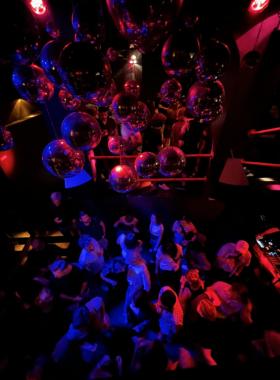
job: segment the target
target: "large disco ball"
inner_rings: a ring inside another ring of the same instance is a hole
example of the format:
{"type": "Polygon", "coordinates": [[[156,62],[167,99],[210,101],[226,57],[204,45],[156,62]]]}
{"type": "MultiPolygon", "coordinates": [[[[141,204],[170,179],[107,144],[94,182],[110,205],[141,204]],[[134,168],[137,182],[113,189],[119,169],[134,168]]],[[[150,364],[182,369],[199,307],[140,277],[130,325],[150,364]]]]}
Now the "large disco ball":
{"type": "Polygon", "coordinates": [[[47,78],[41,68],[37,66],[32,64],[31,66],[24,66],[16,67],[13,72],[12,76],[12,80],[15,87],[18,92],[21,96],[23,98],[29,102],[34,103],[39,103],[44,104],[48,102],[52,98],[54,94],[54,88],[51,82],[47,78]]]}
{"type": "Polygon", "coordinates": [[[245,55],[242,60],[242,67],[248,69],[253,69],[258,63],[260,59],[260,54],[258,51],[254,50],[252,50],[245,55]]]}
{"type": "Polygon", "coordinates": [[[54,39],[56,39],[60,37],[61,33],[60,29],[54,21],[48,21],[46,25],[46,32],[54,39]]]}
{"type": "Polygon", "coordinates": [[[110,47],[107,52],[107,55],[110,61],[116,61],[118,58],[118,51],[112,47],[110,47]]]}
{"type": "Polygon", "coordinates": [[[197,78],[201,81],[210,80],[215,81],[223,76],[228,69],[231,57],[230,51],[227,45],[213,39],[210,39],[209,44],[200,51],[195,70],[197,78]]]}
{"type": "Polygon", "coordinates": [[[96,94],[92,97],[91,102],[93,104],[100,107],[107,107],[111,105],[115,96],[116,96],[117,90],[116,86],[114,81],[112,80],[110,88],[108,90],[104,89],[102,89],[96,92],[96,94]]]}
{"type": "Polygon", "coordinates": [[[75,7],[72,14],[72,24],[75,34],[78,35],[79,40],[82,41],[90,40],[94,45],[99,45],[105,43],[106,33],[105,24],[100,5],[99,1],[80,1],[75,7]]]}
{"type": "Polygon", "coordinates": [[[112,188],[117,192],[122,193],[126,193],[131,191],[137,187],[137,174],[133,169],[128,166],[124,165],[119,165],[115,167],[114,167],[110,173],[109,178],[109,182],[112,188]]]}
{"type": "Polygon", "coordinates": [[[122,93],[117,94],[113,100],[112,106],[115,117],[120,121],[125,122],[129,122],[134,116],[136,112],[138,103],[136,97],[132,94],[125,91],[120,92],[122,93]]]}
{"type": "Polygon", "coordinates": [[[157,174],[159,170],[160,164],[156,154],[149,152],[145,152],[140,154],[139,154],[135,161],[135,169],[138,173],[141,176],[145,178],[151,178],[157,174]]]}
{"type": "Polygon", "coordinates": [[[3,151],[5,151],[11,149],[13,146],[13,138],[11,132],[9,131],[5,128],[0,126],[0,152],[3,151]]]}
{"type": "Polygon", "coordinates": [[[13,66],[30,65],[36,61],[40,54],[41,40],[40,30],[31,11],[25,2],[21,0],[15,0],[13,1],[7,1],[2,4],[2,8],[0,14],[0,33],[1,37],[0,42],[0,62],[13,66]]]}
{"type": "Polygon", "coordinates": [[[48,42],[43,48],[41,52],[40,58],[41,62],[41,66],[46,76],[55,86],[59,88],[63,88],[62,82],[58,71],[59,58],[60,54],[64,47],[64,44],[59,41],[53,41],[55,40],[48,42]]]}
{"type": "Polygon", "coordinates": [[[190,30],[182,30],[175,33],[170,36],[165,43],[162,50],[161,59],[163,67],[167,75],[179,78],[188,75],[195,66],[195,63],[197,59],[200,46],[199,40],[193,32],[194,31],[190,30]]]}
{"type": "Polygon", "coordinates": [[[138,99],[140,97],[140,93],[141,91],[140,86],[137,81],[133,80],[128,80],[124,85],[124,91],[125,91],[132,94],[138,99]]]}
{"type": "Polygon", "coordinates": [[[160,91],[162,96],[162,100],[168,104],[171,104],[176,102],[180,100],[182,95],[182,87],[180,83],[176,80],[174,79],[170,79],[163,84],[160,91]]]}
{"type": "Polygon", "coordinates": [[[143,0],[139,1],[133,0],[106,0],[108,9],[111,16],[118,31],[132,44],[142,53],[153,51],[160,43],[172,28],[183,4],[183,0],[143,0]]]}
{"type": "Polygon", "coordinates": [[[61,130],[62,135],[67,144],[74,149],[85,151],[93,149],[98,145],[101,139],[101,129],[96,119],[92,116],[86,113],[82,112],[73,112],[64,119],[62,123],[61,130]]]}
{"type": "Polygon", "coordinates": [[[43,164],[45,167],[52,175],[63,178],[70,178],[80,173],[84,166],[85,162],[85,157],[83,152],[72,149],[63,139],[53,141],[46,146],[43,152],[42,157],[43,164]]]}
{"type": "Polygon", "coordinates": [[[112,79],[112,74],[108,59],[109,58],[103,56],[101,52],[95,49],[94,45],[87,42],[81,42],[74,42],[69,44],[62,50],[59,61],[59,72],[62,82],[68,91],[73,95],[86,103],[90,103],[93,97],[98,96],[98,92],[102,89],[107,90],[110,88],[112,79]]]}
{"type": "Polygon", "coordinates": [[[70,92],[64,90],[60,90],[58,97],[59,101],[63,107],[67,110],[71,110],[74,111],[79,109],[81,105],[81,101],[73,96],[70,92]]]}
{"type": "Polygon", "coordinates": [[[203,82],[197,81],[190,89],[187,95],[186,100],[186,112],[189,111],[191,115],[199,121],[212,122],[219,118],[223,111],[222,105],[225,95],[224,88],[220,81],[212,82],[203,82]]]}
{"type": "Polygon", "coordinates": [[[136,112],[131,121],[125,123],[125,126],[129,129],[135,132],[141,131],[145,130],[148,126],[150,122],[151,118],[151,115],[149,110],[147,106],[143,103],[139,101],[138,102],[136,112]]]}
{"type": "Polygon", "coordinates": [[[115,155],[120,155],[124,153],[127,149],[127,143],[125,139],[123,137],[119,136],[112,136],[108,138],[108,148],[111,153],[115,155]]]}
{"type": "Polygon", "coordinates": [[[162,149],[158,154],[158,158],[160,165],[159,172],[163,175],[168,177],[172,177],[176,176],[182,172],[186,165],[186,157],[182,150],[176,147],[169,147],[162,149]]]}

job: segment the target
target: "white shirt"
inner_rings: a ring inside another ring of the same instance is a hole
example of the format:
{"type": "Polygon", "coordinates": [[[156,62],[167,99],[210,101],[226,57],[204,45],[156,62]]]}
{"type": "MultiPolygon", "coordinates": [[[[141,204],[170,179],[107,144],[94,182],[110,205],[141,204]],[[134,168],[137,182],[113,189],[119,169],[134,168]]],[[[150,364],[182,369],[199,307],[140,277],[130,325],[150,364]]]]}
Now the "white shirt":
{"type": "MultiPolygon", "coordinates": [[[[235,252],[236,246],[236,244],[232,243],[227,243],[221,247],[217,254],[216,264],[218,267],[223,269],[224,271],[231,272],[235,265],[236,265],[235,258],[238,254],[235,252]],[[220,258],[228,260],[225,263],[224,261],[219,259],[220,258]],[[229,258],[228,255],[233,256],[233,258],[229,258]]],[[[240,260],[240,264],[244,264],[247,266],[251,265],[250,264],[251,258],[251,254],[248,250],[242,257],[240,260]]]]}
{"type": "MultiPolygon", "coordinates": [[[[157,252],[156,258],[160,263],[160,269],[170,271],[174,270],[174,272],[177,268],[177,264],[169,255],[165,254],[162,253],[162,246],[160,246],[157,252]]],[[[175,259],[177,260],[184,255],[183,254],[182,248],[179,244],[175,244],[177,249],[177,253],[175,259]]]]}
{"type": "Polygon", "coordinates": [[[88,251],[85,249],[82,250],[79,259],[79,263],[84,266],[85,269],[95,274],[102,270],[104,265],[103,249],[101,249],[98,243],[95,239],[91,238],[93,242],[94,246],[94,250],[92,251],[88,251]],[[99,256],[98,254],[102,253],[102,256],[99,256]]]}
{"type": "Polygon", "coordinates": [[[122,250],[122,255],[125,259],[127,254],[127,253],[131,253],[135,252],[136,253],[140,253],[142,244],[142,241],[138,240],[138,241],[140,244],[139,245],[136,249],[130,250],[126,247],[124,243],[126,236],[125,234],[121,234],[117,240],[117,244],[119,244],[121,246],[122,250]]]}
{"type": "Polygon", "coordinates": [[[161,232],[165,231],[164,230],[164,228],[162,224],[158,225],[155,224],[151,222],[150,225],[150,230],[151,234],[156,236],[160,236],[161,232]]]}

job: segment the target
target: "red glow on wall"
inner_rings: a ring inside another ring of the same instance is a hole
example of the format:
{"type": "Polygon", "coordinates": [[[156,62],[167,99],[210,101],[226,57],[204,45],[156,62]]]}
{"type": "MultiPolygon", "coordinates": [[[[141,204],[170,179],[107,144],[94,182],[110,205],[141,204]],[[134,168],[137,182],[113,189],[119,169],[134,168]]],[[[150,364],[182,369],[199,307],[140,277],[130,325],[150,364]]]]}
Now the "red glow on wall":
{"type": "Polygon", "coordinates": [[[253,0],[250,6],[250,10],[254,12],[258,12],[264,10],[268,5],[270,0],[253,0]]]}
{"type": "Polygon", "coordinates": [[[32,8],[35,13],[41,15],[45,13],[46,9],[46,5],[44,4],[43,0],[31,0],[30,3],[30,4],[32,8]]]}

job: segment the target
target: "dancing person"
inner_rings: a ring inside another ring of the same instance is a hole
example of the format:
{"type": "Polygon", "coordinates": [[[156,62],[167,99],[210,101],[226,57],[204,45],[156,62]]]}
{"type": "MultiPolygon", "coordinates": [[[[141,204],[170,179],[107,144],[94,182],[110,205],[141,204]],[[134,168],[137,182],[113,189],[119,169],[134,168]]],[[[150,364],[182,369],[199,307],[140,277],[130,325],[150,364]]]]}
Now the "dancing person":
{"type": "Polygon", "coordinates": [[[122,251],[122,255],[125,259],[128,253],[133,254],[140,254],[140,253],[142,249],[142,241],[137,239],[137,237],[134,233],[130,233],[126,235],[124,234],[120,235],[118,239],[117,238],[117,242],[121,247],[122,251]]]}
{"type": "Polygon", "coordinates": [[[152,247],[149,251],[150,252],[157,252],[158,249],[160,245],[163,235],[164,231],[164,227],[162,223],[162,217],[158,214],[152,214],[151,216],[151,220],[149,228],[150,236],[150,240],[149,242],[152,247]]]}
{"type": "Polygon", "coordinates": [[[236,244],[232,243],[227,243],[221,247],[217,254],[215,265],[217,268],[221,269],[226,272],[229,272],[229,277],[233,276],[231,275],[239,276],[244,268],[250,265],[252,255],[249,251],[249,245],[246,241],[240,240],[236,244]]]}
{"type": "Polygon", "coordinates": [[[191,242],[190,243],[188,247],[188,251],[186,255],[188,266],[189,269],[196,269],[202,274],[209,272],[211,269],[211,265],[206,255],[206,244],[207,240],[206,236],[200,233],[198,233],[195,240],[191,242]]]}
{"type": "Polygon", "coordinates": [[[159,279],[161,286],[169,286],[173,285],[175,286],[179,283],[180,275],[180,269],[181,259],[183,255],[182,247],[178,244],[172,242],[168,242],[170,243],[165,243],[160,246],[157,252],[156,258],[155,273],[158,274],[159,272],[159,279]]]}
{"type": "Polygon", "coordinates": [[[139,233],[138,229],[137,228],[138,220],[132,216],[130,215],[125,215],[127,216],[122,216],[114,225],[115,228],[117,228],[117,232],[116,234],[118,239],[120,235],[124,234],[126,235],[129,233],[136,232],[134,233],[139,233]]]}
{"type": "Polygon", "coordinates": [[[180,147],[179,138],[182,127],[187,123],[187,119],[185,116],[185,108],[180,108],[177,112],[177,116],[176,118],[177,122],[173,124],[171,134],[171,145],[175,147],[180,147]]]}
{"type": "Polygon", "coordinates": [[[119,355],[113,360],[110,356],[106,355],[97,363],[97,364],[91,371],[88,376],[88,379],[97,379],[114,377],[114,378],[118,376],[122,376],[122,359],[119,355]]]}
{"type": "Polygon", "coordinates": [[[141,256],[134,253],[127,253],[126,260],[128,264],[127,280],[129,284],[126,294],[124,310],[125,323],[128,323],[128,308],[131,303],[133,296],[138,289],[143,289],[149,292],[151,287],[150,273],[147,268],[145,260],[141,258],[141,256]]]}
{"type": "Polygon", "coordinates": [[[108,244],[108,240],[106,239],[105,238],[106,234],[106,230],[105,225],[102,220],[96,217],[92,216],[90,216],[83,211],[79,211],[79,221],[77,225],[79,235],[81,236],[84,235],[88,235],[92,238],[98,242],[99,246],[103,249],[107,248],[108,244]]]}
{"type": "Polygon", "coordinates": [[[204,283],[201,278],[199,274],[199,271],[195,269],[191,269],[186,272],[184,276],[181,277],[180,281],[181,287],[180,285],[179,300],[181,305],[184,312],[186,311],[188,302],[196,297],[200,295],[204,292],[204,283]]]}
{"type": "Polygon", "coordinates": [[[179,221],[177,221],[179,220],[175,221],[172,228],[173,236],[173,242],[180,245],[183,249],[184,253],[185,254],[188,244],[192,242],[196,239],[197,230],[193,224],[192,222],[183,220],[179,221]]]}

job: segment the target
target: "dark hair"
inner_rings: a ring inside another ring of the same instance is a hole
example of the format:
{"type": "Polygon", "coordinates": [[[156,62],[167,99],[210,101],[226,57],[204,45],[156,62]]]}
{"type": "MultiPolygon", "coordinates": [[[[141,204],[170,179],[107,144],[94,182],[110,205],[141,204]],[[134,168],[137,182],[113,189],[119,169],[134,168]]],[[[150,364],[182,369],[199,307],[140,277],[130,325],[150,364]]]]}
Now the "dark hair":
{"type": "Polygon", "coordinates": [[[78,215],[79,215],[79,219],[84,216],[88,214],[83,211],[80,211],[78,215]]]}
{"type": "Polygon", "coordinates": [[[176,257],[177,253],[177,249],[176,244],[172,242],[170,242],[162,244],[162,253],[165,254],[169,255],[170,257],[174,259],[176,257]]]}
{"type": "Polygon", "coordinates": [[[161,113],[155,113],[151,121],[150,125],[153,127],[159,127],[161,128],[165,123],[167,119],[166,116],[161,113]]]}
{"type": "Polygon", "coordinates": [[[153,213],[152,215],[154,215],[157,223],[160,224],[164,223],[163,222],[162,216],[161,215],[157,213],[153,213]]]}
{"type": "Polygon", "coordinates": [[[109,112],[107,111],[109,110],[108,107],[99,107],[99,113],[109,112]]]}
{"type": "Polygon", "coordinates": [[[238,293],[241,298],[241,302],[244,304],[246,304],[248,301],[249,292],[247,287],[244,285],[240,283],[232,283],[232,291],[234,291],[238,293]]]}
{"type": "Polygon", "coordinates": [[[90,320],[90,312],[88,308],[84,306],[79,308],[73,313],[72,320],[72,324],[75,329],[87,328],[89,326],[90,320]]]}
{"type": "Polygon", "coordinates": [[[167,366],[168,362],[167,354],[162,343],[156,340],[154,340],[152,346],[152,347],[143,357],[141,363],[141,370],[142,375],[145,374],[158,373],[156,374],[161,373],[165,371],[167,366]]]}
{"type": "Polygon", "coordinates": [[[134,219],[133,216],[128,215],[124,217],[126,218],[125,219],[127,223],[132,223],[134,219]]]}
{"type": "Polygon", "coordinates": [[[136,291],[133,296],[133,299],[135,306],[141,310],[142,310],[146,309],[150,301],[149,293],[145,290],[144,289],[140,289],[136,291]]]}
{"type": "Polygon", "coordinates": [[[138,245],[139,247],[139,243],[135,234],[133,233],[129,233],[125,238],[124,243],[127,249],[135,249],[138,245]]]}
{"type": "Polygon", "coordinates": [[[171,290],[167,290],[163,292],[160,298],[160,300],[163,306],[167,307],[170,311],[173,308],[176,302],[176,297],[172,291],[171,290]]]}

